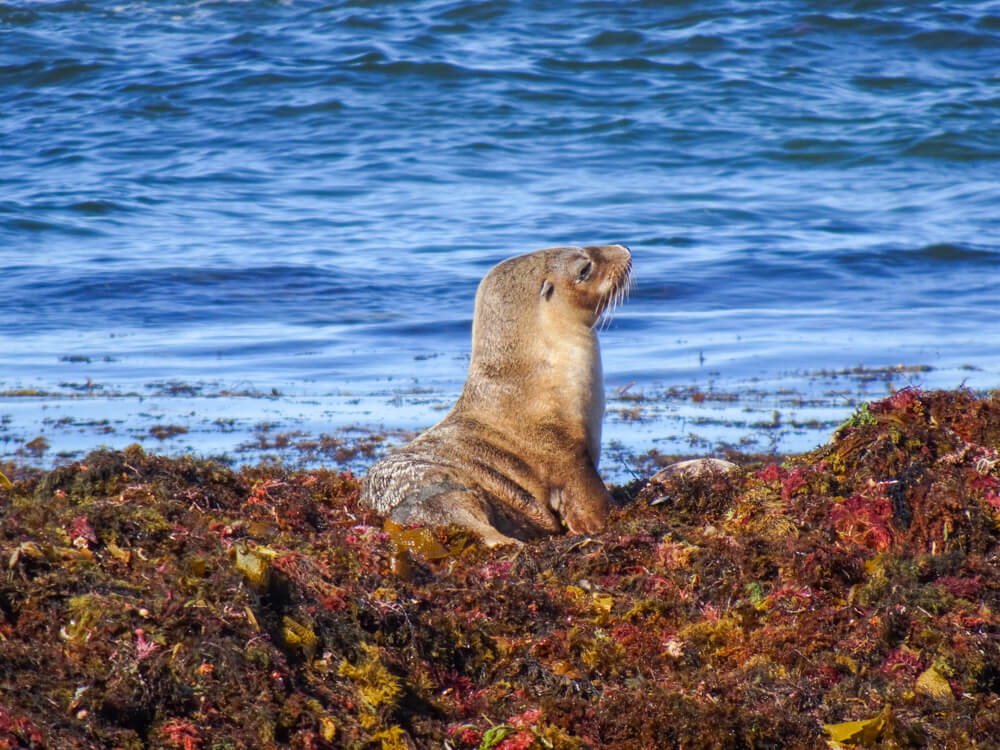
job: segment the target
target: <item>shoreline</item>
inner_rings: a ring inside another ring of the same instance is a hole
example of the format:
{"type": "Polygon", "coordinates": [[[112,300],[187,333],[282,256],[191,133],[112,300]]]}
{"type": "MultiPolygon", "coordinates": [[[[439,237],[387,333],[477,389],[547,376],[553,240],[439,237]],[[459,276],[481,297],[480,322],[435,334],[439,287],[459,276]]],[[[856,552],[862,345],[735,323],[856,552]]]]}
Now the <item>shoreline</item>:
{"type": "MultiPolygon", "coordinates": [[[[87,380],[64,380],[54,387],[0,382],[0,460],[23,461],[45,469],[78,460],[95,448],[122,449],[134,443],[166,456],[197,455],[234,467],[270,462],[294,469],[339,465],[361,474],[375,458],[436,422],[454,402],[461,384],[384,382],[366,391],[328,390],[297,382],[260,387],[193,380],[150,381],[129,388],[87,380]]],[[[713,372],[682,385],[633,380],[608,384],[601,471],[606,481],[624,482],[641,471],[648,452],[673,456],[720,455],[736,452],[774,455],[805,452],[823,443],[863,400],[881,397],[915,382],[960,383],[960,376],[977,372],[967,365],[959,373],[919,364],[888,367],[855,367],[726,379],[713,372]]]]}

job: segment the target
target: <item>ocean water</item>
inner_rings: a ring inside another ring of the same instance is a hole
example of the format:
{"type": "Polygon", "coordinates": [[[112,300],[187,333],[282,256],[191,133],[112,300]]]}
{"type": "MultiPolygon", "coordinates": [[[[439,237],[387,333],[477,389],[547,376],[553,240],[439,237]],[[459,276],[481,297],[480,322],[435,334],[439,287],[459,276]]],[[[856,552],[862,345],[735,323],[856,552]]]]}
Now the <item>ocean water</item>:
{"type": "MultiPolygon", "coordinates": [[[[459,391],[465,374],[475,285],[491,265],[508,256],[551,245],[623,242],[632,247],[636,287],[601,337],[609,399],[605,464],[617,468],[621,453],[806,449],[822,441],[859,403],[902,386],[1000,388],[1000,337],[997,316],[1000,252],[1000,6],[995,2],[576,2],[436,1],[66,2],[0,3],[0,458],[51,463],[138,440],[151,449],[254,459],[333,435],[348,442],[373,431],[396,440],[437,420],[459,391]]],[[[333,453],[302,448],[308,461],[330,461],[333,453]]]]}

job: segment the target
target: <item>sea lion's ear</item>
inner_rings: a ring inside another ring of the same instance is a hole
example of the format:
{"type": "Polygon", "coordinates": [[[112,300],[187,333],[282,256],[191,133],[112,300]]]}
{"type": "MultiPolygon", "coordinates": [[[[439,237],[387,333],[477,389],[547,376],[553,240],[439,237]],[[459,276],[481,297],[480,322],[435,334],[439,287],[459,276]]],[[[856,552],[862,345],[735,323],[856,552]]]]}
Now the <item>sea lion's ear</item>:
{"type": "Polygon", "coordinates": [[[548,280],[544,280],[541,287],[540,293],[540,297],[545,300],[548,301],[551,297],[554,291],[554,285],[548,280]]]}

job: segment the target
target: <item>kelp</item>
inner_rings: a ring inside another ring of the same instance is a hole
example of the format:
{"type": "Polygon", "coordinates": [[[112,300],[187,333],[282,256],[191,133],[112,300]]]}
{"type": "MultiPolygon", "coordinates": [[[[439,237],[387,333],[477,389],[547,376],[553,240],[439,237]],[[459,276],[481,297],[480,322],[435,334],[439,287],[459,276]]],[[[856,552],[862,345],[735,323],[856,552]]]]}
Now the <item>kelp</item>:
{"type": "Polygon", "coordinates": [[[162,458],[133,447],[121,452],[101,451],[48,473],[5,463],[0,497],[0,748],[485,748],[997,747],[1000,725],[1000,395],[905,390],[861,408],[823,447],[779,462],[747,461],[741,473],[672,477],[634,492],[620,488],[607,532],[591,537],[558,537],[490,551],[462,530],[401,528],[358,504],[358,479],[338,470],[290,471],[267,465],[235,471],[205,460],[162,458]]]}

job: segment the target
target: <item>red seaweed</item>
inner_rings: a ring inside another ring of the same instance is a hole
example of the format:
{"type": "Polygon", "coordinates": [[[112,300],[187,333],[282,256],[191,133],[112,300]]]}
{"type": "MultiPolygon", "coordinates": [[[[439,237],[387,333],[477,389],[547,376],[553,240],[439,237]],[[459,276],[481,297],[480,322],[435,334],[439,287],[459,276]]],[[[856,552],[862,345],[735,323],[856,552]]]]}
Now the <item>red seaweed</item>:
{"type": "Polygon", "coordinates": [[[338,470],[292,471],[266,465],[233,471],[212,462],[158,457],[138,449],[93,452],[81,462],[44,473],[8,463],[0,467],[12,484],[0,492],[0,748],[438,748],[471,749],[718,747],[995,747],[1000,726],[1000,397],[905,389],[866,407],[817,450],[725,476],[675,477],[647,487],[615,511],[605,532],[593,537],[557,537],[489,551],[459,529],[402,529],[359,505],[357,479],[338,470]]]}

